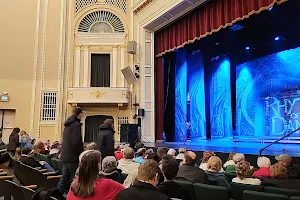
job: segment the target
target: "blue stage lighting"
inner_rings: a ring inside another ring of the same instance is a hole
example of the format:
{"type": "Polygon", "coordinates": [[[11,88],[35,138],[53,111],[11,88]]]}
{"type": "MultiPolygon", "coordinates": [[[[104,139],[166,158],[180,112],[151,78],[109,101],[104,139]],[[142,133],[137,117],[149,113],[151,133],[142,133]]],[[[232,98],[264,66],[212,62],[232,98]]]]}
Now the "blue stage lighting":
{"type": "Polygon", "coordinates": [[[277,37],[276,36],[274,40],[277,41],[281,38],[278,36],[277,37]]]}
{"type": "Polygon", "coordinates": [[[247,46],[245,49],[248,50],[251,48],[247,46]]]}
{"type": "Polygon", "coordinates": [[[268,9],[270,12],[273,8],[273,6],[268,9]]]}

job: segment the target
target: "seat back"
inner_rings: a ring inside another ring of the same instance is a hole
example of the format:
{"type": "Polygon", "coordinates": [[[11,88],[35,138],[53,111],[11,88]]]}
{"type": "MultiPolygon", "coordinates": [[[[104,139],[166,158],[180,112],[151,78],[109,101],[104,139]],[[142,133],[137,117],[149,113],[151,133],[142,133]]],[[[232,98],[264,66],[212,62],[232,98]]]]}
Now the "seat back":
{"type": "Polygon", "coordinates": [[[232,188],[231,193],[232,191],[231,195],[232,199],[237,200],[243,200],[243,192],[246,190],[254,191],[263,192],[263,186],[259,185],[242,184],[238,183],[233,183],[232,181],[231,186],[231,190],[232,188]]]}
{"type": "Polygon", "coordinates": [[[0,180],[0,199],[8,200],[12,199],[10,197],[10,195],[12,191],[12,187],[4,180],[0,180]]]}
{"type": "Polygon", "coordinates": [[[5,182],[12,188],[11,195],[12,196],[14,200],[27,200],[24,194],[19,186],[15,183],[11,181],[6,180],[5,182]]]}
{"type": "Polygon", "coordinates": [[[292,200],[300,200],[300,197],[298,196],[293,196],[289,199],[292,200]]]}
{"type": "Polygon", "coordinates": [[[229,183],[231,183],[233,178],[235,178],[237,176],[236,173],[228,173],[224,172],[223,174],[225,175],[229,183]]]}
{"type": "Polygon", "coordinates": [[[40,153],[38,157],[41,158],[38,160],[43,161],[44,161],[51,165],[52,165],[51,160],[51,158],[48,158],[47,155],[41,154],[40,153]]]}
{"type": "Polygon", "coordinates": [[[51,158],[51,164],[54,170],[55,169],[57,172],[58,170],[61,175],[62,173],[62,162],[60,160],[53,158],[51,158]]]}
{"type": "Polygon", "coordinates": [[[194,190],[193,183],[185,181],[178,181],[176,180],[175,182],[185,189],[187,192],[189,196],[189,199],[194,200],[195,200],[195,195],[194,190]]]}
{"type": "Polygon", "coordinates": [[[267,186],[264,189],[264,191],[268,193],[272,193],[286,195],[289,197],[294,196],[300,196],[300,191],[298,190],[288,189],[275,187],[267,186]]]}
{"type": "Polygon", "coordinates": [[[21,175],[21,179],[20,180],[22,184],[27,185],[34,185],[36,184],[35,180],[36,181],[35,177],[33,173],[33,168],[24,164],[20,162],[21,175]]]}
{"type": "Polygon", "coordinates": [[[252,191],[245,190],[243,194],[244,198],[244,200],[289,200],[289,197],[285,195],[277,194],[266,193],[262,192],[252,191]]]}
{"type": "Polygon", "coordinates": [[[24,195],[27,200],[31,200],[34,193],[34,190],[21,186],[20,187],[20,188],[22,191],[24,195]]]}
{"type": "Polygon", "coordinates": [[[205,184],[196,183],[192,186],[194,186],[195,199],[198,200],[230,200],[230,190],[224,187],[218,186],[209,185],[205,184]]]}

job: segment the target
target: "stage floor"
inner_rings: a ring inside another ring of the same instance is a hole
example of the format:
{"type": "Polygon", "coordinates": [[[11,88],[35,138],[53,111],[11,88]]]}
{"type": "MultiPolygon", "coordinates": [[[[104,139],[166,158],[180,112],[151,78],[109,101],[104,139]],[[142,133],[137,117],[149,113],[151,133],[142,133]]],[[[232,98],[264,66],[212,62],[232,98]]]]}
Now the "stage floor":
{"type": "MultiPolygon", "coordinates": [[[[245,142],[241,142],[233,141],[233,139],[216,139],[209,141],[204,140],[192,141],[187,141],[186,143],[180,142],[155,142],[157,143],[146,142],[144,143],[146,147],[164,147],[177,149],[183,147],[188,150],[199,151],[212,150],[210,151],[218,152],[229,153],[233,151],[241,153],[248,154],[258,155],[260,149],[268,145],[270,143],[255,142],[249,141],[245,142]]],[[[300,144],[279,143],[281,144],[275,144],[263,151],[263,155],[267,155],[274,156],[284,153],[288,154],[295,157],[300,157],[300,144]]]]}

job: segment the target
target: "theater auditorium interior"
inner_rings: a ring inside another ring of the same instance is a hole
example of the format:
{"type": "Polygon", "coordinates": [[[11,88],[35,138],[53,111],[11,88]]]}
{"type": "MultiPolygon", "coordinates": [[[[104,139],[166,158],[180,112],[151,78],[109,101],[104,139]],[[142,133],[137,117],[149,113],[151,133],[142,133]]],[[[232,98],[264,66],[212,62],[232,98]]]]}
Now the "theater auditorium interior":
{"type": "Polygon", "coordinates": [[[0,8],[1,46],[0,56],[0,200],[129,200],[134,198],[148,200],[300,200],[300,26],[300,0],[32,0],[20,1],[2,0],[0,8]]]}

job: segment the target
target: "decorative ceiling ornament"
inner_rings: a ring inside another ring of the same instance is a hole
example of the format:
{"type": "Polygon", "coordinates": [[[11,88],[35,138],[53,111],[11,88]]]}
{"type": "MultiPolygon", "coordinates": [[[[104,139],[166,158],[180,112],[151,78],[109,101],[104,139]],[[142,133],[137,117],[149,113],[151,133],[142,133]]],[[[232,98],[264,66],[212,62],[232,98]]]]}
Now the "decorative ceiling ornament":
{"type": "Polygon", "coordinates": [[[147,0],[144,2],[134,10],[135,15],[136,14],[142,10],[154,0],[147,0]]]}

